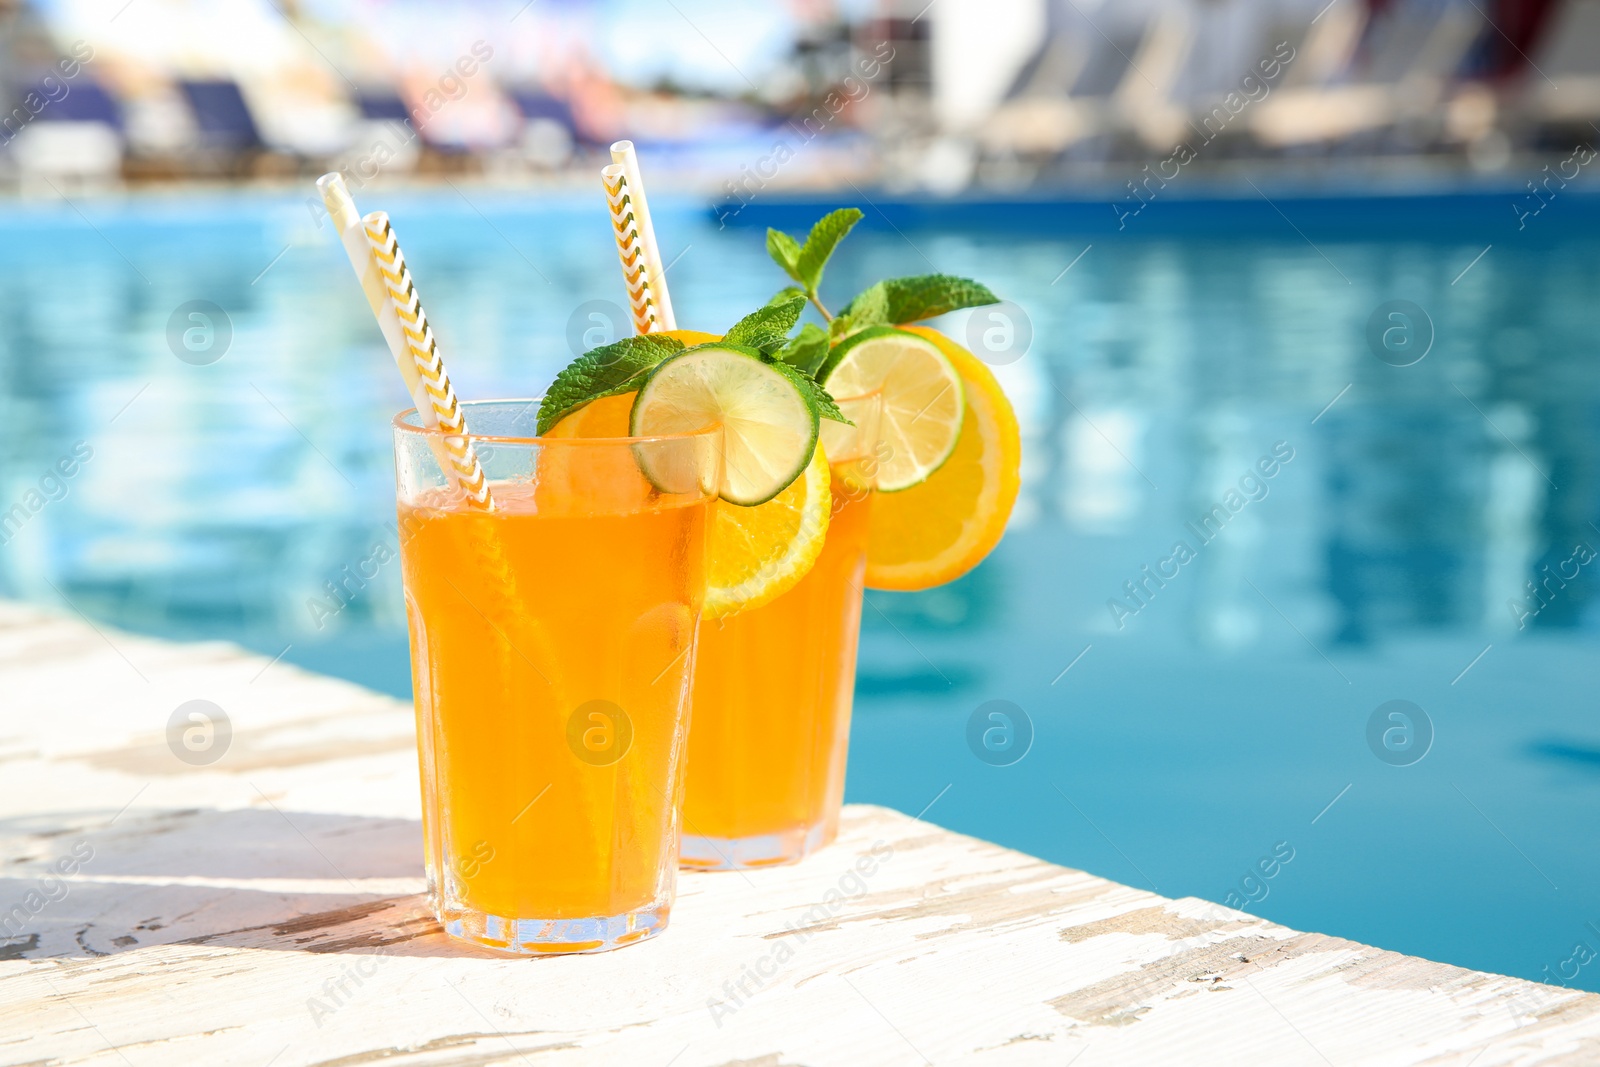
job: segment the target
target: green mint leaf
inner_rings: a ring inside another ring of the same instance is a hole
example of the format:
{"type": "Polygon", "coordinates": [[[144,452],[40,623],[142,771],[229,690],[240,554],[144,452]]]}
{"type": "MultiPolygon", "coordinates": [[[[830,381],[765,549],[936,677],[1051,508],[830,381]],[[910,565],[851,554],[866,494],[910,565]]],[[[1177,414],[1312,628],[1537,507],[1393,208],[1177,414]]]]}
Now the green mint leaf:
{"type": "Polygon", "coordinates": [[[863,213],[854,207],[832,211],[814,224],[796,260],[796,270],[790,273],[810,292],[817,293],[824,269],[838,244],[863,217],[863,213]]]}
{"type": "Polygon", "coordinates": [[[635,389],[645,373],[670,355],[685,347],[678,339],[655,334],[627,337],[612,344],[593,349],[576,359],[559,373],[540,404],[536,432],[545,434],[567,415],[593,401],[635,389]]]}
{"type": "Polygon", "coordinates": [[[813,378],[787,363],[782,361],[769,364],[773,369],[781,373],[792,382],[820,417],[850,425],[855,425],[845,417],[832,398],[813,378]]]}
{"type": "Polygon", "coordinates": [[[812,378],[826,359],[829,351],[830,339],[827,331],[814,323],[807,323],[776,355],[777,359],[800,370],[812,378]]]}
{"type": "MultiPolygon", "coordinates": [[[[1000,299],[985,286],[969,279],[941,274],[933,274],[885,280],[882,284],[887,301],[886,322],[897,325],[917,322],[960,309],[998,303],[1000,299]]],[[[849,314],[858,302],[868,294],[869,290],[856,298],[846,310],[849,314]]]]}
{"type": "Polygon", "coordinates": [[[802,249],[795,239],[784,232],[768,228],[766,245],[769,255],[785,273],[798,282],[804,283],[799,271],[798,263],[802,249]]]}
{"type": "Polygon", "coordinates": [[[894,324],[889,314],[890,304],[885,282],[878,282],[858,295],[830,325],[831,339],[836,343],[868,326],[894,324]]]}
{"type": "Polygon", "coordinates": [[[804,290],[794,286],[789,286],[780,290],[767,302],[767,306],[776,306],[785,304],[797,298],[803,300],[807,299],[804,290]]]}
{"type": "Polygon", "coordinates": [[[781,347],[787,343],[787,335],[797,322],[806,302],[804,296],[794,296],[782,303],[768,304],[743,318],[727,331],[723,339],[725,343],[751,347],[764,352],[781,347]]]}

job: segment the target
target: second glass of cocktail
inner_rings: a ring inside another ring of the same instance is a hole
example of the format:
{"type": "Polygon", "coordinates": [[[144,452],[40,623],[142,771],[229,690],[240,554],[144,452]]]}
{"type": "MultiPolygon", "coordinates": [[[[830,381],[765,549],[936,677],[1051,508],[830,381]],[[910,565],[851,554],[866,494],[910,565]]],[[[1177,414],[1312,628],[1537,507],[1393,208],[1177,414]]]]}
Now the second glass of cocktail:
{"type": "Polygon", "coordinates": [[[748,868],[795,862],[835,838],[843,794],[881,403],[877,393],[837,402],[852,425],[826,422],[822,441],[831,474],[831,504],[825,543],[810,571],[794,587],[762,606],[702,622],[694,689],[681,861],[685,867],[708,869],[748,868]]]}

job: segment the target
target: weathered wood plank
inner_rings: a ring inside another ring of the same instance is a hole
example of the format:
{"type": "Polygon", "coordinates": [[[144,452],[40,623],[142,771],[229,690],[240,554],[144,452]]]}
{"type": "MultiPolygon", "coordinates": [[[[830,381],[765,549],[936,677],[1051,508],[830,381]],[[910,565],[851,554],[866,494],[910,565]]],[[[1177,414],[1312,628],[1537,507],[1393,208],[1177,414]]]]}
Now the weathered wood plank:
{"type": "Polygon", "coordinates": [[[652,942],[601,956],[519,960],[472,952],[443,938],[421,899],[419,804],[409,707],[221,645],[177,646],[0,603],[0,915],[18,936],[0,939],[0,1063],[341,1065],[862,1063],[1097,1064],[1587,1064],[1600,1062],[1600,997],[1464,970],[1315,934],[1298,933],[1197,899],[1169,900],[870,807],[848,808],[840,842],[799,867],[737,874],[684,874],[670,931],[652,942]],[[177,704],[201,697],[223,706],[234,727],[228,754],[210,767],[189,767],[168,750],[165,724],[177,704]]]}

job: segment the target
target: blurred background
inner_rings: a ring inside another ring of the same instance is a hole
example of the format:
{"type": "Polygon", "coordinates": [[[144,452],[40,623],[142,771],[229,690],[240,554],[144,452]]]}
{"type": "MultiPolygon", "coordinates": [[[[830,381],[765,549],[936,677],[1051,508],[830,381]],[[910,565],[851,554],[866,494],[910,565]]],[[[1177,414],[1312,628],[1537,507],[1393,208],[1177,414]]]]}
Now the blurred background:
{"type": "Polygon", "coordinates": [[[1570,147],[1600,115],[1600,6],[1583,0],[797,0],[767,5],[707,0],[550,0],[435,3],[343,0],[6,0],[0,7],[2,180],[25,192],[47,181],[99,188],[204,179],[282,179],[342,167],[385,177],[471,174],[519,180],[588,177],[608,142],[629,134],[650,151],[656,177],[707,191],[757,184],[764,190],[869,182],[886,189],[934,192],[1056,190],[1086,181],[1124,181],[1120,163],[1157,163],[1188,142],[1204,170],[1237,171],[1261,160],[1315,175],[1332,163],[1371,171],[1502,173],[1518,155],[1570,147]],[[778,141],[809,148],[781,165],[759,167],[778,141]]]}
{"type": "Polygon", "coordinates": [[[1019,410],[1025,449],[1022,495],[1007,540],[978,570],[942,590],[867,596],[848,794],[1160,893],[1226,902],[1289,924],[1468,966],[1600,991],[1600,853],[1592,848],[1600,793],[1599,622],[1592,562],[1600,548],[1599,199],[1592,190],[1600,105],[1600,3],[1593,0],[946,0],[381,3],[374,0],[0,0],[0,461],[0,593],[117,627],[186,640],[221,639],[408,698],[410,686],[398,568],[374,562],[394,540],[389,418],[407,401],[310,181],[340,169],[363,209],[390,211],[460,390],[467,397],[536,395],[574,354],[628,329],[598,171],[616,137],[638,143],[680,324],[719,331],[785,284],[762,250],[767,225],[801,233],[828,208],[856,204],[867,216],[830,266],[823,296],[836,306],[879,277],[943,271],[984,280],[1008,302],[938,323],[992,364],[1019,410]],[[1004,759],[967,747],[969,718],[1003,700],[1029,742],[1004,759]],[[1181,539],[1199,551],[1174,579],[1148,580],[1181,539]],[[1201,545],[1190,525],[1222,503],[1231,517],[1201,545]]]}

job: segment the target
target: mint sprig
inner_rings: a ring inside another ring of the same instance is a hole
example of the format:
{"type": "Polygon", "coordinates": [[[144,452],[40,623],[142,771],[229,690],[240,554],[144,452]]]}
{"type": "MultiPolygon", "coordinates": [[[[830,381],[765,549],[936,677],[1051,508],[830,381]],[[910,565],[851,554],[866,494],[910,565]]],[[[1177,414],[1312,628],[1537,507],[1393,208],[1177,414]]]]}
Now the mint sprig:
{"type": "Polygon", "coordinates": [[[890,316],[890,307],[885,283],[880,281],[859,294],[829,325],[830,341],[835,344],[869,326],[894,324],[890,316]]]}
{"type": "Polygon", "coordinates": [[[876,283],[857,296],[835,318],[821,302],[818,293],[824,269],[840,242],[864,216],[858,209],[844,208],[826,214],[814,225],[803,243],[781,231],[768,229],[767,248],[770,256],[799,286],[786,288],[772,299],[775,304],[800,295],[813,304],[829,324],[829,333],[834,343],[868,326],[910,324],[961,309],[998,303],[998,297],[982,283],[952,275],[932,274],[891,279],[876,283]]]}
{"type": "Polygon", "coordinates": [[[776,355],[777,360],[793,366],[814,378],[826,359],[830,348],[830,339],[828,331],[813,323],[806,323],[794,337],[776,355]]]}
{"type": "MultiPolygon", "coordinates": [[[[725,346],[741,349],[771,365],[793,381],[824,417],[847,422],[813,377],[828,355],[828,332],[810,323],[791,340],[790,335],[808,300],[799,290],[786,290],[730,327],[720,341],[706,342],[707,346],[725,346]]],[[[559,373],[539,406],[537,433],[546,434],[562,419],[596,400],[638,389],[650,371],[668,357],[686,349],[682,341],[659,333],[629,337],[584,353],[559,373]]]]}
{"type": "Polygon", "coordinates": [[[542,400],[538,414],[537,431],[542,436],[569,414],[596,400],[635,389],[646,373],[668,356],[685,348],[684,344],[675,338],[653,334],[625,338],[611,344],[593,349],[579,357],[560,372],[542,400]]]}
{"type": "Polygon", "coordinates": [[[767,232],[766,245],[770,257],[793,279],[800,281],[798,262],[802,246],[793,237],[784,232],[769,228],[767,232]]]}
{"type": "Polygon", "coordinates": [[[887,324],[900,325],[917,322],[960,309],[999,303],[999,298],[985,286],[969,279],[943,274],[929,274],[882,281],[857,296],[840,315],[855,318],[860,311],[879,315],[879,301],[882,300],[882,321],[887,324]]]}
{"type": "Polygon", "coordinates": [[[724,334],[723,343],[758,349],[764,356],[783,348],[788,342],[788,332],[792,330],[804,308],[805,300],[804,296],[793,296],[782,302],[772,302],[739,320],[724,334]]]}
{"type": "Polygon", "coordinates": [[[796,280],[810,293],[814,293],[819,289],[822,276],[827,263],[839,243],[863,217],[863,212],[854,208],[843,208],[830,213],[814,224],[798,256],[796,280]]]}
{"type": "Polygon", "coordinates": [[[818,293],[825,266],[839,243],[863,217],[862,212],[854,208],[844,208],[828,213],[812,227],[803,244],[788,234],[770,228],[767,235],[767,250],[776,263],[799,284],[804,295],[818,310],[827,321],[833,318],[821,302],[818,293]]]}

